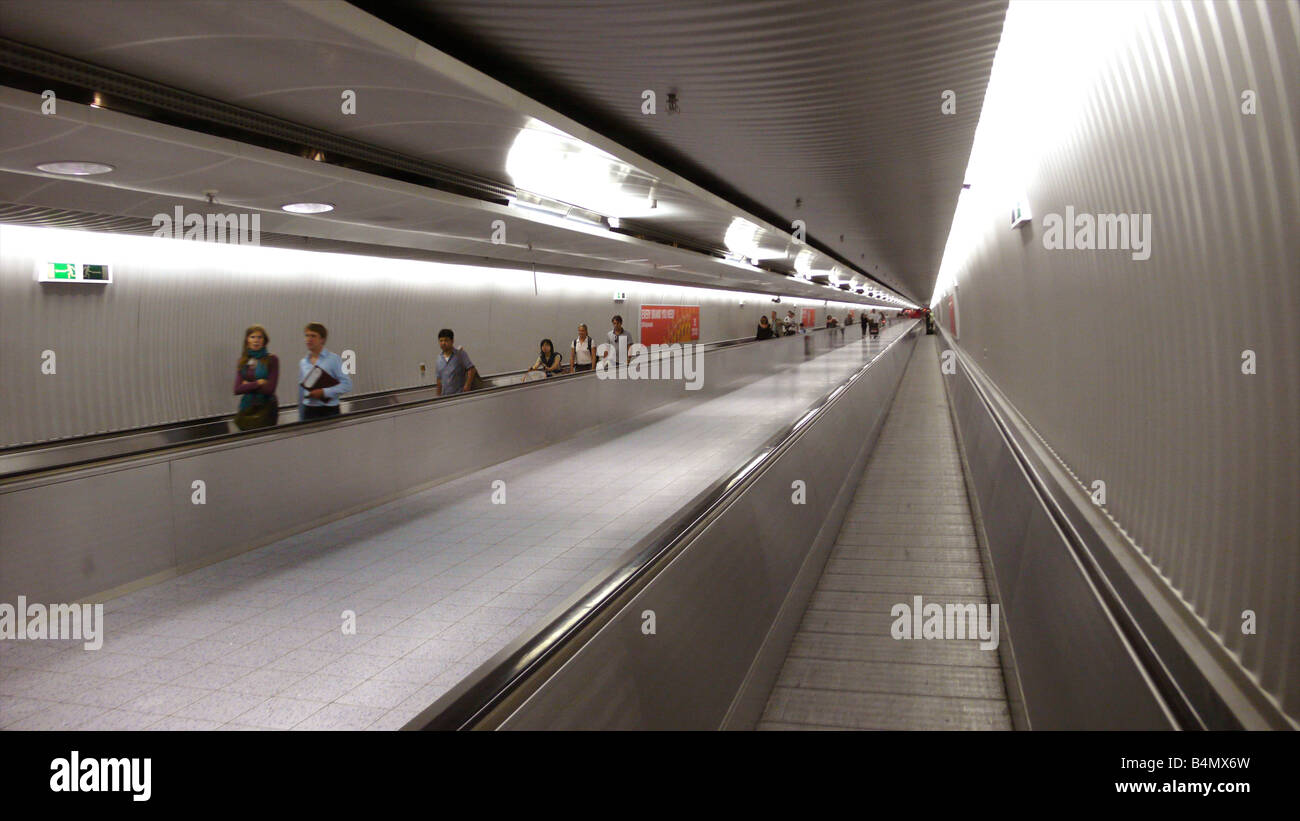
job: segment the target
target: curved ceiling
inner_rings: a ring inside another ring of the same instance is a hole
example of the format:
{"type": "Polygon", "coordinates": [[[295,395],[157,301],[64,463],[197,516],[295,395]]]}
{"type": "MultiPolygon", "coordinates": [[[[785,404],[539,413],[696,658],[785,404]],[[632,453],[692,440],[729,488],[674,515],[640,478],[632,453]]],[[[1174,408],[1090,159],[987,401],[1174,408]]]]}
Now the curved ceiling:
{"type": "Polygon", "coordinates": [[[736,3],[713,0],[595,0],[525,3],[518,0],[415,0],[400,4],[359,1],[361,7],[784,229],[801,218],[816,244],[915,300],[929,298],[954,213],[1007,7],[1007,0],[936,2],[844,0],[748,0],[736,3]],[[643,91],[656,91],[656,114],[642,113],[643,91]],[[678,95],[678,113],[668,113],[665,97],[672,90],[678,95]],[[955,113],[942,112],[943,93],[954,93],[955,113]]]}
{"type": "MultiPolygon", "coordinates": [[[[155,120],[158,111],[187,112],[190,120],[158,119],[199,133],[169,133],[163,151],[149,130],[123,124],[111,128],[134,136],[120,150],[124,163],[147,163],[135,172],[138,192],[192,200],[215,188],[224,204],[274,210],[285,189],[260,175],[247,152],[221,148],[238,161],[194,166],[181,148],[207,146],[204,135],[250,138],[258,127],[301,132],[304,146],[336,140],[399,166],[440,169],[483,188],[534,193],[614,217],[618,214],[521,183],[517,168],[542,167],[577,151],[580,170],[597,154],[625,171],[616,186],[652,209],[622,216],[621,232],[652,241],[652,259],[693,248],[705,252],[682,264],[713,275],[726,262],[719,284],[765,290],[818,288],[783,275],[798,269],[846,278],[855,268],[918,303],[929,293],[948,231],[1005,9],[1005,0],[968,4],[828,3],[809,11],[782,0],[719,7],[692,0],[663,7],[639,2],[513,5],[489,0],[409,4],[366,12],[340,0],[210,0],[198,4],[135,0],[94,3],[48,0],[40,4],[0,5],[0,37],[8,38],[7,82],[37,94],[58,67],[61,79],[84,91],[111,80],[126,97],[107,96],[101,108],[155,120]],[[489,74],[455,58],[457,48],[481,59],[489,43],[526,71],[499,64],[489,74]],[[511,166],[517,148],[531,136],[561,147],[558,153],[511,166]],[[813,249],[801,250],[789,234],[792,220],[804,219],[813,249]],[[661,90],[657,116],[640,115],[641,90],[661,90]],[[356,116],[340,111],[340,89],[356,90],[356,116]],[[956,114],[939,111],[943,89],[957,93],[956,114]],[[667,114],[665,95],[670,88],[681,94],[681,113],[667,114]],[[455,17],[459,27],[429,23],[455,17]]],[[[15,119],[8,123],[1,169],[32,174],[32,157],[51,148],[15,119]]],[[[90,109],[65,120],[62,110],[36,131],[57,127],[95,147],[111,144],[93,130],[67,131],[103,121],[90,109]]],[[[331,219],[358,225],[407,219],[362,201],[341,203],[331,219]]],[[[561,235],[553,237],[555,249],[617,259],[623,248],[594,255],[589,239],[561,235]]],[[[122,173],[76,186],[125,187],[122,173]]],[[[36,205],[80,209],[81,202],[32,202],[36,205]]],[[[9,113],[31,105],[18,96],[9,113]]],[[[564,182],[563,172],[541,182],[564,182]]]]}

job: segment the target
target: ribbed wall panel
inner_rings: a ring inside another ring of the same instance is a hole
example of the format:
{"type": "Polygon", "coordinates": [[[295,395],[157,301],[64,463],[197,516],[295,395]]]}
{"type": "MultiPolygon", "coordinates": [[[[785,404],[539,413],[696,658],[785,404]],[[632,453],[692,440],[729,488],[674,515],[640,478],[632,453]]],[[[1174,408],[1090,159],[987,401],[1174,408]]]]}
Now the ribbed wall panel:
{"type": "Polygon", "coordinates": [[[819,323],[824,320],[823,303],[785,298],[778,307],[764,295],[542,273],[524,271],[267,248],[249,248],[75,231],[90,251],[73,253],[74,261],[109,261],[114,282],[104,285],[36,282],[37,266],[69,256],[54,238],[71,233],[0,224],[0,364],[6,376],[0,395],[0,447],[234,413],[238,400],[231,393],[242,332],[250,323],[264,324],[282,364],[278,401],[291,407],[296,401],[297,363],[304,353],[301,330],[308,321],[321,321],[329,330],[328,349],[356,352],[355,394],[420,385],[419,362],[427,363],[427,384],[433,384],[438,329],[449,326],[484,374],[524,369],[533,363],[540,338],[550,337],[566,356],[578,322],[586,322],[597,341],[603,341],[612,315],[619,312],[635,334],[641,304],[700,305],[701,342],[753,335],[759,314],[817,306],[819,323]],[[56,352],[57,374],[41,374],[41,351],[56,352]],[[627,292],[626,302],[614,303],[614,291],[627,292]]]}
{"type": "MultiPolygon", "coordinates": [[[[1080,100],[1080,120],[1028,170],[1026,192],[1034,222],[1018,230],[1009,229],[1009,202],[973,199],[974,240],[955,266],[961,345],[974,356],[1083,485],[1105,480],[1108,512],[1199,617],[1294,718],[1300,718],[1300,385],[1300,107],[1300,3],[1240,3],[1157,3],[1131,25],[1113,31],[1125,44],[1093,65],[1046,60],[1033,68],[1047,76],[1068,77],[1097,70],[1080,100]],[[1152,214],[1151,259],[1136,262],[1124,251],[1045,250],[1043,216],[1065,213],[1067,205],[1079,212],[1152,214]],[[1258,355],[1258,374],[1242,374],[1242,352],[1248,348],[1258,355]],[[1241,92],[1257,91],[1258,113],[1242,114],[1241,92]],[[1258,614],[1257,635],[1242,635],[1244,610],[1258,614]]],[[[1013,48],[1018,8],[1012,5],[1002,49],[1013,48]]],[[[1075,37],[1065,24],[1036,34],[1047,39],[1075,37]]],[[[1026,92],[1020,103],[1031,111],[1037,102],[1026,92]]],[[[1001,78],[995,65],[989,100],[1001,78]]]]}

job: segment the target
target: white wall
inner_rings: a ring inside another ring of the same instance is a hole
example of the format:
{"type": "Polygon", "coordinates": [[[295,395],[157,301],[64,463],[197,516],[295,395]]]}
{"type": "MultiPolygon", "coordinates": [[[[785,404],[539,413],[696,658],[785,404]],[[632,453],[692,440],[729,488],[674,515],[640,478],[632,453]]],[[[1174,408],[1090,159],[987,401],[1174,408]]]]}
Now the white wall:
{"type": "Polygon", "coordinates": [[[303,354],[302,326],[318,320],[329,328],[328,349],[355,351],[354,395],[421,384],[418,365],[425,361],[431,383],[439,328],[450,326],[483,374],[520,370],[532,364],[540,338],[548,337],[566,351],[580,321],[601,341],[616,312],[635,335],[641,304],[700,305],[700,342],[752,336],[760,313],[818,306],[818,324],[824,322],[823,303],[785,298],[778,307],[766,295],[551,274],[446,264],[0,225],[0,364],[6,377],[0,397],[0,447],[233,413],[238,401],[231,391],[244,328],[255,323],[266,326],[283,370],[278,395],[282,405],[295,403],[296,364],[303,354]],[[36,274],[48,261],[109,262],[114,282],[108,285],[37,283],[36,274]],[[41,373],[44,351],[54,351],[55,374],[41,373]],[[628,293],[626,302],[613,302],[616,290],[628,293]]]}
{"type": "Polygon", "coordinates": [[[974,145],[971,167],[940,274],[937,304],[956,283],[960,342],[1083,483],[1106,482],[1106,510],[1196,614],[1293,717],[1300,717],[1300,607],[1300,278],[1300,97],[1300,3],[1012,3],[974,145]],[[1043,244],[1048,214],[1065,215],[1069,207],[1077,213],[1151,215],[1150,258],[1134,259],[1131,250],[1051,250],[1043,244]],[[1020,196],[1031,207],[1032,222],[1012,230],[1010,208],[1020,196]],[[1255,634],[1242,633],[1244,610],[1259,618],[1255,634]],[[1243,373],[1245,351],[1255,354],[1256,374],[1243,373]],[[1242,110],[1251,91],[1256,113],[1242,110]]]}

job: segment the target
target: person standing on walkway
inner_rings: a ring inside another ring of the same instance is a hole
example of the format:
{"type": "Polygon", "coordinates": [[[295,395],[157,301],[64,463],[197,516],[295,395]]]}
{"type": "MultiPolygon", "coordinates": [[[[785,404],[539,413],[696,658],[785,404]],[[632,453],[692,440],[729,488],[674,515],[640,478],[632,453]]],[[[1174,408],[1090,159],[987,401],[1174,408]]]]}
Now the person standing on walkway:
{"type": "Polygon", "coordinates": [[[436,362],[437,378],[436,387],[438,396],[448,396],[470,391],[477,371],[463,347],[454,346],[454,332],[450,329],[444,328],[439,331],[438,338],[440,352],[436,362]]]}
{"type": "Polygon", "coordinates": [[[244,351],[238,363],[233,393],[241,396],[238,411],[234,419],[235,424],[241,431],[277,425],[278,419],[278,407],[276,395],[278,380],[278,358],[268,352],[269,336],[261,325],[252,325],[245,332],[244,351]]]}
{"type": "Polygon", "coordinates": [[[610,348],[604,357],[615,367],[626,364],[624,360],[627,350],[634,342],[624,327],[621,315],[616,315],[611,318],[612,328],[607,334],[607,340],[610,348]],[[620,352],[620,343],[622,347],[620,352]]]}
{"type": "Polygon", "coordinates": [[[323,324],[313,322],[304,327],[304,338],[308,353],[300,362],[299,397],[299,421],[308,421],[340,414],[339,397],[352,389],[351,379],[344,371],[341,356],[324,348],[328,332],[323,324]]]}

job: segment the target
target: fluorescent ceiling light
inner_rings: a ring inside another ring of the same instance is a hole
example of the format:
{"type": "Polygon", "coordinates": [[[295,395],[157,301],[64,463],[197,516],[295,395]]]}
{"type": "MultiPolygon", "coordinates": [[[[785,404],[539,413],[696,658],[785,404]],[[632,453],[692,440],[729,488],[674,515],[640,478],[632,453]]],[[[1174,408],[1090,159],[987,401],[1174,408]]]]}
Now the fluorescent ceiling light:
{"type": "Polygon", "coordinates": [[[586,210],[614,217],[645,217],[667,213],[672,209],[658,208],[648,192],[658,181],[607,153],[533,118],[530,119],[511,145],[506,161],[506,171],[517,188],[547,198],[575,205],[586,210]]]}
{"type": "Polygon", "coordinates": [[[812,274],[812,264],[814,257],[814,252],[810,249],[805,248],[796,255],[793,265],[797,273],[808,279],[812,274]]]}
{"type": "Polygon", "coordinates": [[[783,258],[787,255],[784,251],[765,249],[759,244],[762,231],[758,226],[747,220],[738,217],[733,219],[728,228],[724,238],[724,242],[727,248],[738,257],[755,260],[783,258]]]}
{"type": "Polygon", "coordinates": [[[87,176],[108,173],[114,170],[113,166],[101,163],[84,161],[58,161],[36,165],[37,169],[47,173],[77,176],[87,176]]]}
{"type": "Polygon", "coordinates": [[[292,213],[301,214],[315,214],[328,212],[334,210],[334,205],[327,203],[300,202],[286,204],[281,206],[282,210],[292,213]]]}
{"type": "Polygon", "coordinates": [[[558,203],[542,203],[513,197],[509,197],[507,201],[509,207],[559,218],[566,217],[570,209],[558,203]]]}

